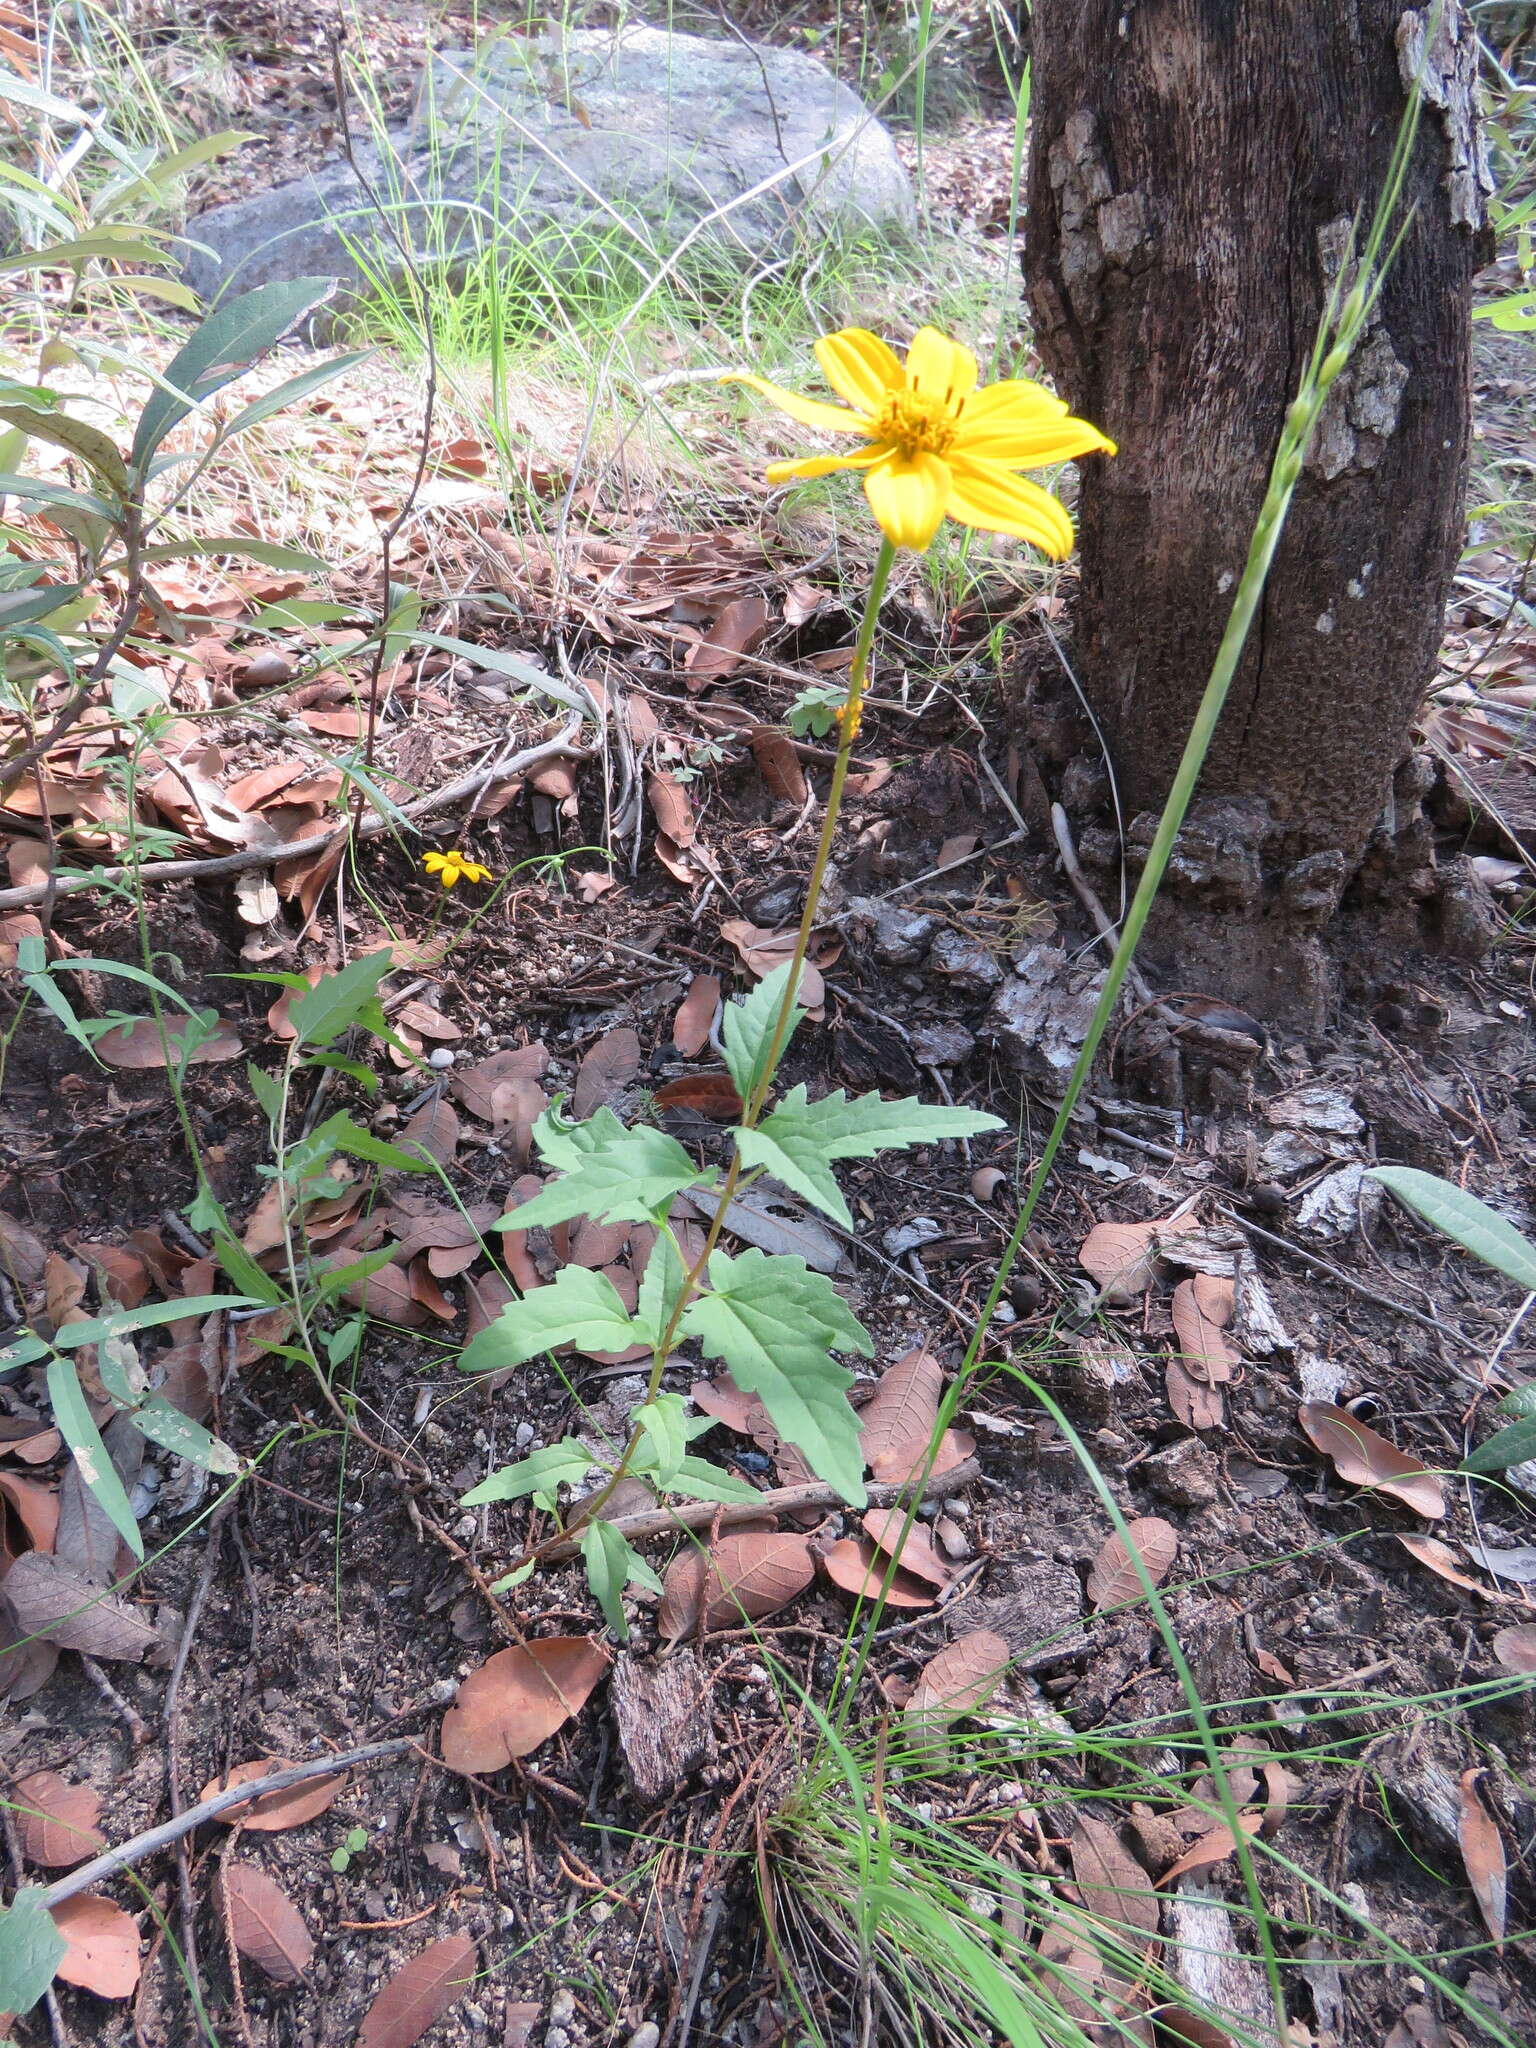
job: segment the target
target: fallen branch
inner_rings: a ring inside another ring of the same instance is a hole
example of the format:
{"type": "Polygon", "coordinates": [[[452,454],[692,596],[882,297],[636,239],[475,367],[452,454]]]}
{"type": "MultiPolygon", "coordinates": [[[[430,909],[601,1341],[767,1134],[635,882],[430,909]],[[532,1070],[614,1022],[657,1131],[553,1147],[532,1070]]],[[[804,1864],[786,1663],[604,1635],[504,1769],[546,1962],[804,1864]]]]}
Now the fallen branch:
{"type": "MultiPolygon", "coordinates": [[[[833,1508],[846,1505],[845,1497],[835,1488],[819,1481],[767,1490],[750,1501],[722,1506],[715,1503],[700,1502],[612,1517],[609,1525],[629,1542],[639,1542],[680,1531],[714,1527],[728,1528],[742,1522],[806,1508],[833,1508]]],[[[944,1473],[932,1475],[918,1497],[923,1501],[946,1499],[979,1477],[979,1461],[972,1457],[944,1473]]],[[[875,1508],[904,1505],[912,1497],[911,1481],[869,1486],[869,1505],[875,1508]]],[[[571,1535],[537,1551],[542,1560],[563,1561],[580,1555],[581,1538],[571,1535]]]]}
{"type": "MultiPolygon", "coordinates": [[[[284,845],[244,848],[229,854],[204,858],[125,865],[54,877],[48,882],[0,890],[0,912],[20,908],[45,900],[51,891],[60,897],[123,880],[145,883],[220,876],[324,853],[348,837],[351,826],[332,827],[284,845]]],[[[584,756],[585,750],[572,743],[582,721],[573,718],[557,737],[463,776],[400,808],[398,815],[413,821],[446,809],[466,797],[476,795],[490,781],[504,779],[557,754],[584,756]]],[[[370,811],[358,827],[357,837],[367,839],[382,835],[394,821],[393,817],[370,811]]]]}
{"type": "Polygon", "coordinates": [[[179,1839],[204,1822],[262,1796],[317,1778],[342,1772],[360,1764],[422,1748],[416,1737],[399,1737],[297,1764],[263,1777],[226,1788],[176,1816],[108,1850],[43,1890],[40,1904],[49,1910],[179,1839]]]}

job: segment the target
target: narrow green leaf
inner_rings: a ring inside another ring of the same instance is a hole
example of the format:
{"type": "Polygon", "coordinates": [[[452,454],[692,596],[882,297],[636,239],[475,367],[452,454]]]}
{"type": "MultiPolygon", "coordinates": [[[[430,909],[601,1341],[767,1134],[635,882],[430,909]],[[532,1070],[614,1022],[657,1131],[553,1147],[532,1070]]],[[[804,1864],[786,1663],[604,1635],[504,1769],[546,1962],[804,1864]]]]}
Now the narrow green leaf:
{"type": "Polygon", "coordinates": [[[135,1410],[134,1421],[143,1434],[174,1454],[216,1476],[234,1477],[242,1470],[240,1457],[227,1445],[160,1395],[154,1393],[135,1410]]]}
{"type": "Polygon", "coordinates": [[[61,411],[8,402],[0,405],[0,421],[28,435],[76,454],[119,499],[128,495],[128,471],[119,450],[104,432],[61,411]]]}
{"type": "Polygon", "coordinates": [[[1536,1457],[1536,1418],[1527,1417],[1501,1429],[1467,1455],[1462,1470],[1475,1473],[1498,1472],[1536,1457]]]}
{"type": "Polygon", "coordinates": [[[459,1361],[462,1370],[476,1372],[505,1369],[564,1343],[574,1342],[582,1349],[616,1353],[642,1340],[641,1334],[611,1282],[603,1273],[569,1265],[558,1272],[554,1281],[512,1303],[468,1344],[459,1361]]]}
{"type": "Polygon", "coordinates": [[[362,1283],[391,1263],[398,1246],[392,1242],[344,1264],[319,1270],[315,1277],[320,1298],[324,1301],[332,1300],[348,1288],[362,1283]]]}
{"type": "Polygon", "coordinates": [[[339,377],[377,353],[377,349],[367,348],[349,352],[312,367],[287,380],[243,409],[223,430],[221,440],[225,442],[267,420],[317,389],[339,377]]]}
{"type": "Polygon", "coordinates": [[[343,1153],[399,1171],[434,1172],[432,1162],[380,1139],[358,1125],[344,1112],[336,1112],[311,1134],[313,1139],[322,1140],[343,1153]]]}
{"type": "Polygon", "coordinates": [[[52,1347],[44,1340],[33,1335],[26,1335],[12,1342],[0,1351],[0,1373],[5,1373],[48,1356],[52,1347]]]}
{"type": "Polygon", "coordinates": [[[89,1411],[72,1361],[55,1355],[47,1367],[47,1383],[54,1421],[73,1455],[81,1479],[136,1557],[144,1559],[143,1543],[129,1500],[89,1411]]]}
{"type": "Polygon", "coordinates": [[[314,988],[290,1005],[289,1018],[300,1044],[326,1046],[360,1020],[365,1006],[376,997],[378,986],[394,965],[389,951],[382,951],[355,959],[337,972],[324,975],[314,988]]]}
{"type": "Polygon", "coordinates": [[[92,494],[67,488],[51,479],[5,473],[0,475],[0,497],[13,496],[44,503],[56,509],[61,507],[91,514],[110,523],[115,521],[117,514],[106,501],[92,494]]]}
{"type": "Polygon", "coordinates": [[[590,1449],[576,1438],[566,1438],[555,1444],[538,1448],[516,1464],[499,1469],[461,1497],[461,1505],[468,1507],[523,1498],[536,1493],[552,1496],[561,1485],[579,1485],[595,1463],[590,1449]]]}
{"type": "Polygon", "coordinates": [[[502,1220],[519,1228],[562,1221],[584,1213],[600,1221],[644,1221],[656,1218],[676,1193],[707,1178],[677,1141],[646,1125],[627,1130],[611,1109],[604,1107],[580,1124],[564,1123],[555,1104],[534,1122],[533,1138],[543,1156],[561,1175],[502,1220]]]}
{"type": "Polygon", "coordinates": [[[874,1092],[849,1100],[841,1089],[811,1103],[801,1084],[755,1130],[738,1129],[734,1135],[744,1163],[765,1168],[797,1193],[850,1229],[853,1221],[829,1162],[844,1157],[874,1157],[878,1152],[1003,1128],[1001,1118],[945,1105],[929,1105],[912,1098],[888,1102],[874,1092]]]}
{"type": "Polygon", "coordinates": [[[329,573],[329,566],[323,559],[297,548],[245,536],[215,536],[204,538],[191,538],[158,544],[142,551],[142,559],[151,562],[189,557],[239,556],[275,570],[322,576],[329,573]]]}
{"type": "Polygon", "coordinates": [[[10,634],[36,621],[46,618],[59,611],[79,596],[82,588],[80,584],[66,584],[0,593],[0,635],[10,634]]]}
{"type": "Polygon", "coordinates": [[[36,251],[25,251],[0,258],[0,274],[37,269],[82,265],[94,259],[146,263],[167,261],[167,251],[131,234],[105,229],[65,241],[48,245],[36,251]]]}
{"type": "Polygon", "coordinates": [[[250,1062],[246,1064],[247,1079],[253,1095],[271,1127],[275,1132],[281,1116],[284,1087],[278,1077],[268,1074],[250,1062]]]}
{"type": "Polygon", "coordinates": [[[58,1349],[74,1349],[85,1343],[95,1343],[188,1318],[200,1318],[219,1309],[258,1307],[266,1304],[247,1295],[218,1294],[191,1297],[125,1309],[62,1326],[52,1340],[58,1349]]]}
{"type": "Polygon", "coordinates": [[[239,1242],[225,1232],[214,1237],[213,1252],[219,1265],[233,1284],[247,1296],[275,1307],[282,1305],[287,1298],[277,1282],[263,1270],[239,1242]]]}
{"type": "MultiPolygon", "coordinates": [[[[358,1061],[333,1052],[323,1052],[307,1056],[302,1063],[306,1068],[327,1068],[344,1073],[371,1095],[377,1093],[381,1085],[379,1076],[358,1061]]],[[[422,1163],[413,1155],[409,1155],[418,1166],[422,1163]]]]}
{"type": "Polygon", "coordinates": [[[164,388],[153,391],[141,415],[129,458],[133,470],[142,476],[152,455],[167,434],[201,402],[245,372],[299,322],[330,297],[335,288],[335,279],[307,278],[259,286],[224,303],[209,315],[164,369],[164,388]]]}
{"type": "MultiPolygon", "coordinates": [[[[742,1000],[733,1000],[724,1006],[721,1027],[721,1041],[726,1065],[744,1102],[748,1100],[760,1084],[787,983],[791,963],[786,961],[764,978],[742,1000]]],[[[807,1013],[797,1005],[792,1011],[784,1043],[786,1049],[807,1013]]]]}
{"type": "Polygon", "coordinates": [[[626,1584],[636,1583],[658,1595],[663,1589],[657,1574],[611,1523],[598,1516],[586,1526],[580,1544],[589,1587],[619,1641],[628,1642],[629,1633],[621,1599],[626,1584]]]}
{"type": "Polygon", "coordinates": [[[18,2015],[26,2013],[44,1996],[68,1947],[43,1902],[43,1889],[29,1886],[18,1891],[9,1906],[0,1907],[0,2011],[18,2015]]]}
{"type": "Polygon", "coordinates": [[[1536,1291],[1536,1247],[1497,1211],[1445,1179],[1416,1169],[1392,1166],[1371,1169],[1367,1176],[1379,1182],[1408,1207],[1483,1262],[1517,1282],[1525,1291],[1536,1291]]]}
{"type": "Polygon", "coordinates": [[[83,1048],[98,1066],[102,1064],[95,1052],[91,1038],[50,971],[42,940],[35,934],[26,934],[19,939],[17,947],[17,967],[23,983],[53,1015],[72,1039],[83,1048]]]}
{"type": "Polygon", "coordinates": [[[707,1357],[723,1359],[739,1387],[761,1398],[776,1429],[803,1453],[815,1471],[855,1506],[865,1502],[858,1421],[845,1396],[853,1377],[829,1356],[833,1347],[872,1356],[874,1343],[824,1276],[811,1272],[799,1257],[766,1255],[754,1249],[734,1258],[717,1250],[708,1267],[712,1292],[691,1302],[681,1321],[681,1333],[698,1338],[707,1357]]]}

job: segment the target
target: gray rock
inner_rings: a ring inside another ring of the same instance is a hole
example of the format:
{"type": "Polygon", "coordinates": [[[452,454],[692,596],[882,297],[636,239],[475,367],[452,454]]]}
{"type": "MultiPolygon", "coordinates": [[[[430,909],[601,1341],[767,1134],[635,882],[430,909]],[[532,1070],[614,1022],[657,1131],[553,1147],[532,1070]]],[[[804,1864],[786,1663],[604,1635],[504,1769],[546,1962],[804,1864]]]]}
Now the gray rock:
{"type": "Polygon", "coordinates": [[[972,1033],[958,1026],[943,1023],[914,1026],[911,1032],[912,1055],[921,1066],[949,1066],[959,1064],[970,1057],[976,1042],[972,1033]]]}
{"type": "MultiPolygon", "coordinates": [[[[821,62],[801,52],[636,28],[578,31],[539,40],[507,35],[472,52],[442,52],[431,59],[411,121],[357,152],[362,170],[419,256],[452,265],[499,241],[514,253],[536,241],[572,267],[625,259],[648,276],[697,229],[692,247],[750,268],[812,235],[914,226],[911,187],[889,134],[821,62]]],[[[350,165],[337,159],[305,178],[195,216],[188,224],[187,282],[204,295],[300,276],[329,273],[355,283],[364,262],[399,271],[398,255],[350,165]]]]}
{"type": "Polygon", "coordinates": [[[1159,1497],[1173,1505],[1190,1509],[1213,1505],[1219,1498],[1219,1467],[1215,1455],[1196,1438],[1179,1441],[1145,1459],[1140,1468],[1141,1477],[1159,1497]]]}
{"type": "Polygon", "coordinates": [[[857,944],[867,946],[877,960],[888,965],[910,965],[921,961],[935,930],[937,920],[932,914],[917,912],[902,904],[874,897],[849,898],[844,915],[845,923],[857,944]]]}
{"type": "Polygon", "coordinates": [[[966,993],[984,995],[996,988],[1003,979],[1003,969],[995,958],[980,941],[953,929],[944,929],[935,937],[929,951],[929,967],[946,976],[956,988],[966,993]]]}
{"type": "Polygon", "coordinates": [[[1060,1095],[1088,1029],[1103,981],[1102,972],[1073,966],[1063,950],[1039,943],[1015,956],[1015,975],[998,989],[980,1028],[983,1041],[993,1044],[1024,1077],[1048,1093],[1060,1095]]]}

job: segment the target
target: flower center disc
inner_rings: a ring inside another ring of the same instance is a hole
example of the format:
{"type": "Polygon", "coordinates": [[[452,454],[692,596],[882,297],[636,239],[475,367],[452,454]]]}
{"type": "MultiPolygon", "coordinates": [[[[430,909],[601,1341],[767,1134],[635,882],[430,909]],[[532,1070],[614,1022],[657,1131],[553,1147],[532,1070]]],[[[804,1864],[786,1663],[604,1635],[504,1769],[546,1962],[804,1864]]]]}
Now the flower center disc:
{"type": "Polygon", "coordinates": [[[951,446],[955,438],[957,423],[952,410],[942,402],[909,391],[896,393],[886,399],[873,421],[874,438],[896,444],[904,458],[909,460],[919,452],[942,454],[951,446]]]}

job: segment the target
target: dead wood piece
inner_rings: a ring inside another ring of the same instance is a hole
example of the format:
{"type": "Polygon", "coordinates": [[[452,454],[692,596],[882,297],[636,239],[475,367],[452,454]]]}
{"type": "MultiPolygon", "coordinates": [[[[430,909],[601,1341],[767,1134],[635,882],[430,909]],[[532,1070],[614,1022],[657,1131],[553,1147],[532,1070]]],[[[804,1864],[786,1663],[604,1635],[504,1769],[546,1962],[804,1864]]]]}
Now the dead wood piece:
{"type": "Polygon", "coordinates": [[[665,1657],[641,1661],[628,1653],[618,1658],[610,1682],[610,1695],[620,1747],[636,1798],[644,1805],[655,1806],[676,1792],[690,1774],[715,1758],[716,1748],[709,1709],[711,1686],[697,1653],[684,1649],[665,1657]]]}

